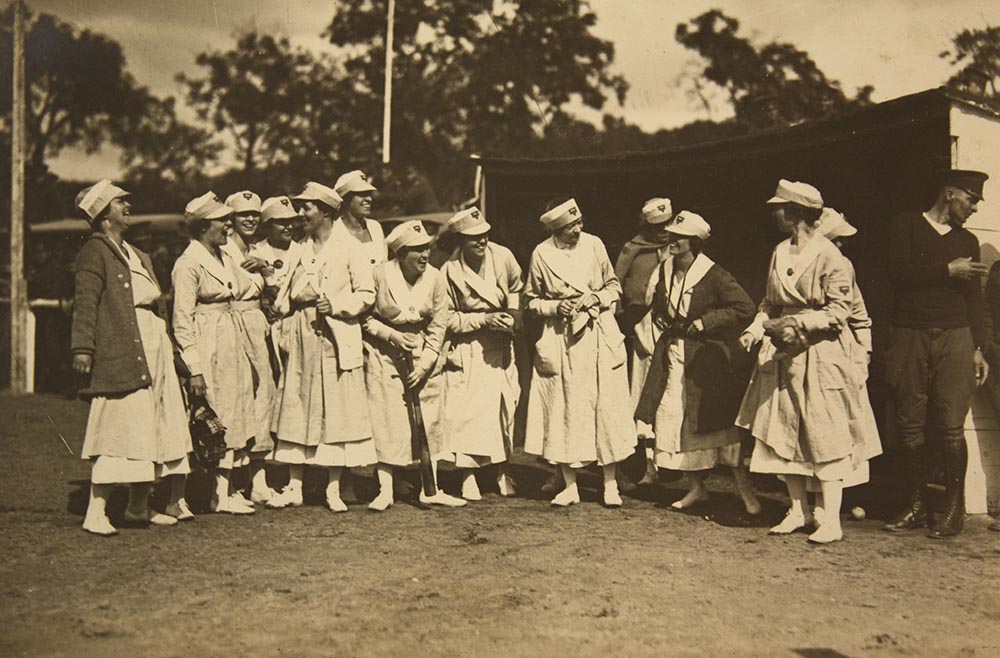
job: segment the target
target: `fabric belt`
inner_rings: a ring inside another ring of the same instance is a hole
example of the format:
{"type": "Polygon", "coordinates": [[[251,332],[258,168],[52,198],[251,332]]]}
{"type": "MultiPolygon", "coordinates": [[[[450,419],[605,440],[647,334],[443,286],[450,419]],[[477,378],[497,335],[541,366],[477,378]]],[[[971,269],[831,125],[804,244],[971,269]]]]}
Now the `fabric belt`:
{"type": "Polygon", "coordinates": [[[252,300],[232,300],[223,302],[209,303],[200,303],[195,306],[195,313],[207,314],[212,313],[226,312],[235,313],[258,309],[260,308],[260,299],[252,300]]]}

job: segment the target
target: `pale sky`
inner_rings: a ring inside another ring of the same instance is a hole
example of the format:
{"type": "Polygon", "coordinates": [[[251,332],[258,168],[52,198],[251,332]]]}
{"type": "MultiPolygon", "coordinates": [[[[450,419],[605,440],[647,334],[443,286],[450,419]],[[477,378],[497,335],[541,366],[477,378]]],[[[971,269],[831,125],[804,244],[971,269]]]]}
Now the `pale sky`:
{"type": "MultiPolygon", "coordinates": [[[[873,84],[876,102],[940,86],[951,74],[951,66],[937,55],[950,46],[950,38],[962,28],[1000,24],[1000,2],[991,0],[764,0],[590,0],[598,19],[595,33],[616,45],[615,71],[624,75],[632,86],[623,107],[610,104],[604,109],[648,130],[676,126],[708,116],[677,87],[676,80],[695,55],[674,41],[675,26],[716,6],[741,22],[741,33],[762,41],[782,39],[809,53],[828,77],[840,81],[848,93],[865,84],[873,84]]],[[[195,55],[207,49],[229,49],[238,30],[251,27],[289,37],[293,44],[319,51],[333,49],[319,35],[331,19],[336,0],[27,0],[33,10],[54,13],[66,21],[107,35],[122,44],[132,75],[159,95],[184,95],[173,76],[180,71],[196,75],[195,55]]],[[[114,177],[120,172],[116,154],[110,150],[93,156],[68,152],[50,164],[59,176],[90,180],[98,176],[114,177]]]]}

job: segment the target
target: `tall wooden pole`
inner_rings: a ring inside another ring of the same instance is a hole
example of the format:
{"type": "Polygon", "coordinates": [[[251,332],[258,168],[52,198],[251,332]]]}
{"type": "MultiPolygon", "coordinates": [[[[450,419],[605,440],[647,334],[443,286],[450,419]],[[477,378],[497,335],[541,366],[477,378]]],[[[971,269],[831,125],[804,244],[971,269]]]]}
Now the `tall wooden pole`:
{"type": "Polygon", "coordinates": [[[391,158],[391,120],[392,86],[394,23],[395,0],[388,0],[385,68],[384,103],[383,132],[383,148],[382,159],[383,163],[389,163],[391,158]]]}
{"type": "Polygon", "coordinates": [[[25,393],[28,386],[27,359],[27,321],[28,312],[26,283],[24,277],[24,204],[25,152],[25,111],[26,103],[24,42],[25,38],[25,9],[23,0],[14,0],[13,59],[11,182],[10,277],[11,345],[11,391],[15,393],[25,393]]]}

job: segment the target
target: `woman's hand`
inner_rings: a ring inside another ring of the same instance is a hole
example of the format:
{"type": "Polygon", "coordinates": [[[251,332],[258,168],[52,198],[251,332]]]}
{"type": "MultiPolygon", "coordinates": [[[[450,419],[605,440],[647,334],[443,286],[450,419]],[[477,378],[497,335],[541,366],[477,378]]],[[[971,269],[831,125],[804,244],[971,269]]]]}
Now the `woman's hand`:
{"type": "Polygon", "coordinates": [[[396,347],[407,352],[414,352],[421,347],[422,342],[420,334],[397,331],[393,331],[389,338],[389,342],[396,347]]]}
{"type": "Polygon", "coordinates": [[[82,354],[73,354],[72,367],[73,372],[79,375],[88,375],[92,372],[93,356],[90,354],[80,353],[82,354]]]}
{"type": "Polygon", "coordinates": [[[241,268],[250,272],[259,272],[263,274],[273,274],[273,270],[264,259],[254,256],[247,256],[241,264],[241,268]]]}
{"type": "Polygon", "coordinates": [[[492,312],[486,314],[486,327],[490,329],[502,331],[509,331],[513,329],[514,325],[514,319],[509,313],[503,312],[492,312]]]}
{"type": "Polygon", "coordinates": [[[325,316],[333,316],[333,309],[332,304],[328,298],[324,295],[318,299],[316,306],[317,314],[325,316]]]}
{"type": "Polygon", "coordinates": [[[198,397],[205,397],[207,393],[207,384],[203,375],[193,375],[189,381],[189,387],[192,395],[198,397]]]}
{"type": "Polygon", "coordinates": [[[407,386],[411,389],[419,385],[426,375],[428,371],[419,366],[415,365],[407,376],[406,380],[407,386]]]}
{"type": "Polygon", "coordinates": [[[581,298],[580,299],[577,305],[577,311],[585,311],[593,307],[599,306],[600,300],[595,293],[591,292],[581,298]]]}
{"type": "Polygon", "coordinates": [[[696,337],[700,335],[704,332],[704,323],[700,318],[693,321],[688,327],[686,333],[690,337],[696,337]]]}
{"type": "Polygon", "coordinates": [[[571,299],[566,299],[560,302],[557,308],[557,312],[561,317],[568,318],[572,317],[576,311],[580,298],[575,298],[571,299]]]}
{"type": "Polygon", "coordinates": [[[739,337],[738,341],[740,346],[744,351],[749,352],[753,347],[756,344],[757,340],[754,335],[749,332],[745,332],[739,337]]]}

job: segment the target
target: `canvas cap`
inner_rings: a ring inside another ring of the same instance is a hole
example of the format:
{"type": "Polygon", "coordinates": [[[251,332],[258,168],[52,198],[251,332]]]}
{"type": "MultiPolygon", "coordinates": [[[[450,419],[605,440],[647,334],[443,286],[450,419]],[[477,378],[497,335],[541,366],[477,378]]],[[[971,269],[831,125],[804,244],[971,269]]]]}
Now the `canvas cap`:
{"type": "Polygon", "coordinates": [[[446,225],[446,231],[463,235],[472,236],[483,235],[491,230],[491,226],[486,220],[481,211],[477,208],[473,207],[458,212],[449,219],[446,225]]]}
{"type": "Polygon", "coordinates": [[[971,170],[959,170],[956,169],[947,171],[943,178],[943,185],[953,187],[964,190],[974,197],[979,201],[984,200],[983,189],[985,182],[989,177],[987,173],[971,170]]]}
{"type": "Polygon", "coordinates": [[[102,179],[93,185],[84,189],[77,195],[77,205],[93,222],[100,214],[114,199],[129,196],[130,193],[115,185],[108,179],[102,179]]]}
{"type": "Polygon", "coordinates": [[[211,220],[220,219],[233,214],[233,209],[222,203],[214,192],[209,191],[189,202],[185,208],[185,221],[211,220]]]}
{"type": "Polygon", "coordinates": [[[259,196],[253,192],[248,190],[244,190],[230,195],[224,203],[231,208],[237,213],[252,212],[261,212],[261,200],[259,196]]]}
{"type": "Polygon", "coordinates": [[[385,241],[387,245],[394,253],[405,247],[417,247],[426,245],[431,243],[432,239],[420,221],[416,220],[410,220],[400,224],[390,232],[385,241]]]}
{"type": "Polygon", "coordinates": [[[261,221],[266,222],[271,220],[300,218],[300,214],[296,210],[290,199],[286,196],[268,197],[263,203],[261,207],[261,221]]]}
{"type": "Polygon", "coordinates": [[[378,189],[371,184],[367,175],[362,170],[354,170],[340,176],[337,180],[334,187],[337,193],[342,197],[346,196],[349,193],[355,193],[372,192],[378,189]]]}
{"type": "Polygon", "coordinates": [[[822,196],[818,189],[813,186],[806,183],[789,181],[785,179],[780,179],[774,196],[767,201],[768,204],[787,203],[794,203],[809,208],[819,209],[823,207],[823,201],[822,196]]]}
{"type": "Polygon", "coordinates": [[[673,217],[671,200],[667,198],[652,198],[645,203],[642,209],[642,213],[643,221],[647,224],[655,225],[665,223],[673,217]]]}
{"type": "Polygon", "coordinates": [[[858,232],[856,228],[849,223],[844,215],[832,208],[824,207],[817,223],[817,228],[822,235],[831,240],[853,236],[858,232]]]}
{"type": "Polygon", "coordinates": [[[673,234],[688,237],[694,237],[704,240],[709,237],[711,230],[710,226],[706,220],[701,216],[695,213],[688,211],[681,211],[667,223],[667,231],[673,234]]]}
{"type": "Polygon", "coordinates": [[[552,232],[582,219],[583,215],[575,199],[571,199],[551,209],[540,216],[540,220],[544,227],[552,232]]]}
{"type": "Polygon", "coordinates": [[[342,196],[332,188],[319,183],[310,181],[305,184],[304,190],[290,199],[297,201],[319,201],[334,209],[339,209],[343,201],[342,196]]]}

